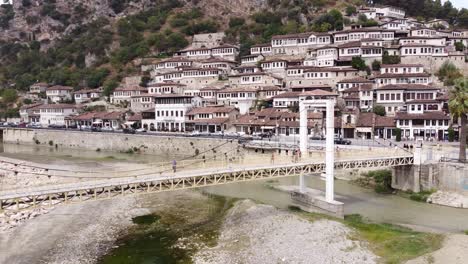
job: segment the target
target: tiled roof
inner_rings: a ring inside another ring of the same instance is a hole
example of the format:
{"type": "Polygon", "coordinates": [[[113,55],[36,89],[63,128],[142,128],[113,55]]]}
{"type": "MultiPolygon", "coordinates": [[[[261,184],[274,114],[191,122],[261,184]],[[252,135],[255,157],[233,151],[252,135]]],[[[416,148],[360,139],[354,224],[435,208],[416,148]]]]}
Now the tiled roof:
{"type": "Polygon", "coordinates": [[[112,112],[89,112],[78,115],[73,117],[74,120],[83,120],[100,119],[104,119],[113,120],[122,119],[123,115],[123,112],[120,112],[114,111],[112,112]]]}
{"type": "Polygon", "coordinates": [[[366,79],[362,77],[356,77],[354,78],[344,79],[337,82],[338,83],[373,83],[373,81],[366,79]]]}
{"type": "Polygon", "coordinates": [[[234,107],[218,106],[212,106],[210,107],[200,107],[194,108],[187,112],[187,115],[206,114],[219,113],[229,113],[236,110],[234,107]]]}
{"type": "Polygon", "coordinates": [[[396,68],[403,67],[423,67],[423,65],[421,64],[383,64],[382,63],[381,68],[393,68],[398,67],[396,68]]]}
{"type": "Polygon", "coordinates": [[[172,82],[165,82],[161,83],[157,83],[146,85],[149,87],[155,87],[172,86],[186,86],[186,85],[178,83],[172,82]]]}
{"type": "Polygon", "coordinates": [[[79,108],[79,106],[71,104],[44,104],[37,107],[40,109],[70,109],[79,108]]]}
{"type": "Polygon", "coordinates": [[[53,86],[46,88],[46,91],[57,90],[69,90],[69,91],[73,90],[73,87],[68,86],[56,85],[54,86],[53,86]]]}
{"type": "Polygon", "coordinates": [[[376,75],[375,78],[392,78],[409,77],[429,77],[432,75],[422,72],[424,73],[387,73],[376,75]]]}
{"type": "Polygon", "coordinates": [[[428,85],[418,84],[389,84],[391,85],[387,85],[380,87],[375,88],[375,90],[437,90],[440,88],[433,87],[428,85]]]}
{"type": "Polygon", "coordinates": [[[406,112],[397,112],[395,118],[397,120],[450,120],[450,116],[441,111],[433,111],[431,112],[425,112],[422,114],[410,114],[406,112]]]}

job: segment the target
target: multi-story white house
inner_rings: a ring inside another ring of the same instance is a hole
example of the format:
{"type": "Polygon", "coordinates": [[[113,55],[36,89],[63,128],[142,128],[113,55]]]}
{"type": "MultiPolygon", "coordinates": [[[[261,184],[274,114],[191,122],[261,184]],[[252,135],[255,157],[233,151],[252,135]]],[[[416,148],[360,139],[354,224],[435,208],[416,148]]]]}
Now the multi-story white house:
{"type": "Polygon", "coordinates": [[[381,67],[380,74],[375,76],[375,86],[379,87],[391,84],[423,84],[427,85],[432,82],[431,75],[424,72],[424,67],[420,64],[395,64],[393,65],[382,65],[381,67]]]}
{"type": "Polygon", "coordinates": [[[49,86],[49,84],[45,83],[35,83],[30,86],[29,93],[32,94],[36,94],[36,95],[42,92],[46,92],[46,90],[49,86]]]}
{"type": "Polygon", "coordinates": [[[363,85],[367,84],[372,85],[373,83],[373,81],[360,77],[357,77],[353,78],[349,78],[338,81],[336,87],[338,91],[338,92],[342,92],[348,89],[355,87],[360,87],[363,85]]]}
{"type": "Polygon", "coordinates": [[[395,38],[395,30],[389,30],[377,28],[357,28],[359,29],[354,29],[335,32],[333,35],[334,43],[338,45],[339,44],[350,42],[360,41],[368,39],[380,40],[384,43],[391,43],[395,38]]]}
{"type": "Polygon", "coordinates": [[[41,103],[35,103],[37,104],[33,104],[25,105],[21,106],[19,112],[20,116],[20,120],[23,122],[32,123],[39,123],[40,121],[40,109],[39,107],[43,104],[41,103]]]}
{"type": "Polygon", "coordinates": [[[276,76],[272,74],[268,74],[264,72],[256,72],[252,73],[245,73],[239,74],[229,75],[229,85],[237,87],[245,87],[258,88],[264,86],[281,86],[283,82],[283,78],[276,76]]]}
{"type": "Polygon", "coordinates": [[[363,85],[355,86],[345,90],[341,93],[345,102],[347,108],[353,109],[358,108],[362,111],[370,111],[373,107],[374,96],[374,92],[371,84],[361,84],[363,85]]]}
{"type": "Polygon", "coordinates": [[[323,99],[336,98],[339,94],[318,89],[314,90],[305,92],[288,92],[282,93],[274,97],[273,98],[273,107],[276,108],[284,109],[295,106],[299,106],[299,101],[307,99],[307,100],[314,99],[323,99]]]}
{"type": "Polygon", "coordinates": [[[161,95],[154,95],[155,101],[155,118],[154,122],[157,131],[161,131],[184,132],[185,130],[186,117],[186,113],[193,108],[202,106],[202,99],[198,96],[177,95],[173,94],[163,94],[161,95]]]}
{"type": "Polygon", "coordinates": [[[250,53],[253,55],[268,55],[272,53],[272,48],[271,43],[267,43],[265,44],[259,44],[251,46],[250,53]]]}
{"type": "Polygon", "coordinates": [[[364,60],[370,65],[374,60],[382,61],[383,49],[383,41],[378,39],[362,39],[361,41],[357,41],[349,42],[342,44],[338,46],[339,50],[339,60],[350,60],[354,57],[360,57],[364,60]]]}
{"type": "Polygon", "coordinates": [[[174,82],[168,81],[169,82],[155,83],[150,84],[147,86],[148,92],[148,94],[183,94],[184,88],[185,90],[186,85],[174,82]]]}
{"type": "Polygon", "coordinates": [[[307,52],[307,56],[304,60],[304,66],[326,67],[330,67],[335,66],[335,62],[338,58],[338,48],[334,46],[328,45],[329,46],[325,46],[311,49],[307,52]]]}
{"type": "Polygon", "coordinates": [[[40,120],[39,121],[41,125],[45,127],[51,125],[55,125],[64,126],[66,125],[65,118],[77,114],[78,110],[76,105],[68,104],[45,104],[38,107],[39,109],[40,120]]]}
{"type": "Polygon", "coordinates": [[[113,92],[113,94],[110,99],[110,103],[117,104],[125,102],[130,103],[131,101],[132,96],[137,96],[147,92],[147,90],[149,89],[138,86],[129,87],[128,86],[124,87],[120,87],[116,88],[113,92]]]}
{"type": "Polygon", "coordinates": [[[134,112],[139,112],[144,111],[150,109],[154,109],[155,104],[154,95],[146,93],[141,93],[143,94],[132,96],[130,102],[130,109],[134,112]]]}
{"type": "Polygon", "coordinates": [[[271,41],[272,53],[279,55],[283,54],[286,55],[305,55],[310,47],[311,48],[328,45],[332,43],[332,38],[331,34],[327,33],[307,32],[308,33],[303,33],[283,35],[277,35],[272,37],[271,41]]]}
{"type": "Polygon", "coordinates": [[[72,95],[73,87],[57,85],[54,86],[46,88],[46,95],[50,101],[55,103],[72,99],[72,95]]]}
{"type": "Polygon", "coordinates": [[[440,88],[419,84],[392,84],[375,88],[376,98],[375,104],[384,106],[386,111],[387,115],[393,115],[398,111],[402,110],[407,109],[406,102],[410,100],[435,100],[437,96],[440,91],[440,88]]]}
{"type": "Polygon", "coordinates": [[[219,90],[216,94],[217,96],[217,105],[233,106],[237,108],[241,114],[247,114],[250,108],[254,106],[258,98],[258,88],[248,87],[231,87],[219,90]]]}
{"type": "Polygon", "coordinates": [[[91,100],[100,98],[102,95],[102,89],[83,89],[73,93],[74,97],[76,103],[81,103],[86,102],[91,100]]]}
{"type": "Polygon", "coordinates": [[[207,132],[211,133],[218,132],[223,132],[229,129],[232,123],[236,119],[240,112],[235,108],[231,106],[222,106],[220,105],[218,106],[200,107],[194,108],[188,111],[186,115],[186,130],[189,131],[207,132]]]}
{"type": "Polygon", "coordinates": [[[190,47],[177,52],[174,56],[178,56],[185,57],[192,60],[199,60],[208,59],[211,57],[221,57],[233,61],[235,60],[240,49],[236,46],[228,44],[223,44],[218,46],[209,48],[205,47],[196,48],[190,47]]]}
{"type": "Polygon", "coordinates": [[[314,67],[294,66],[287,69],[287,75],[285,79],[286,87],[308,86],[313,85],[327,85],[333,87],[341,80],[358,76],[359,72],[355,69],[351,67],[314,67]]]}
{"type": "Polygon", "coordinates": [[[387,6],[383,6],[381,7],[364,7],[359,9],[358,11],[360,14],[364,14],[368,19],[375,19],[381,17],[405,18],[405,11],[402,9],[397,7],[387,6]]]}
{"type": "Polygon", "coordinates": [[[447,139],[448,135],[448,131],[450,124],[450,116],[440,111],[415,111],[409,110],[406,112],[398,112],[395,117],[396,122],[396,126],[402,130],[402,138],[409,139],[426,139],[443,140],[447,139]]]}

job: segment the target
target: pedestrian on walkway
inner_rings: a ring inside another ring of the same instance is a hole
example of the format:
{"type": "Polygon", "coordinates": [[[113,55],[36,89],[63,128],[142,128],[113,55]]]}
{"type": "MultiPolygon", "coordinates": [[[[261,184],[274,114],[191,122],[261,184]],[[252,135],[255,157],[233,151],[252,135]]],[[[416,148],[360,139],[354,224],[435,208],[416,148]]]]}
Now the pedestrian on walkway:
{"type": "Polygon", "coordinates": [[[173,172],[176,173],[177,161],[174,159],[172,162],[172,164],[173,172]]]}
{"type": "Polygon", "coordinates": [[[274,164],[275,160],[275,151],[273,151],[271,155],[271,164],[274,164]]]}

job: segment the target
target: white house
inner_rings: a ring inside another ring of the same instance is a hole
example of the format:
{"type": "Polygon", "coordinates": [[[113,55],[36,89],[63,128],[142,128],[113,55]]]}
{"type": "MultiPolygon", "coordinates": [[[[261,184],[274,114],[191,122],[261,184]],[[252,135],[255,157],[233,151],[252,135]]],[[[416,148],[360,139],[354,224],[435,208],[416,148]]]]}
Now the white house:
{"type": "Polygon", "coordinates": [[[39,106],[40,124],[45,127],[51,125],[55,125],[64,126],[66,125],[65,120],[66,117],[77,114],[78,109],[76,105],[66,104],[46,104],[39,106]]]}
{"type": "Polygon", "coordinates": [[[427,139],[443,140],[447,139],[448,135],[448,130],[450,123],[450,116],[440,111],[425,111],[421,113],[421,111],[415,112],[410,110],[407,112],[398,112],[395,117],[396,122],[396,126],[402,130],[402,138],[411,139],[409,140],[418,139],[427,139]]]}
{"type": "Polygon", "coordinates": [[[158,131],[185,132],[186,113],[193,108],[202,106],[202,99],[198,96],[177,95],[169,94],[163,94],[161,95],[154,95],[155,103],[155,118],[156,130],[158,131]]]}
{"type": "Polygon", "coordinates": [[[55,103],[67,100],[71,100],[72,99],[72,95],[73,87],[57,85],[54,86],[46,88],[46,95],[51,101],[55,103]]]}

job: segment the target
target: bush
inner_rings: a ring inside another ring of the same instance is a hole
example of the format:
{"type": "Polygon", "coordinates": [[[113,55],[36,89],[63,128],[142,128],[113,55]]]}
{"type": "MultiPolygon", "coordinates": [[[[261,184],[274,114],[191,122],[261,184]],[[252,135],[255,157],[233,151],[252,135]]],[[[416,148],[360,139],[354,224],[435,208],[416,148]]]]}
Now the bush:
{"type": "Polygon", "coordinates": [[[373,178],[373,179],[375,183],[374,190],[378,193],[390,193],[394,190],[391,186],[392,179],[392,175],[390,170],[378,170],[376,171],[372,171],[368,173],[369,177],[373,178]]]}
{"type": "Polygon", "coordinates": [[[374,60],[372,63],[372,70],[375,71],[380,71],[381,67],[381,62],[377,60],[374,60]]]}
{"type": "Polygon", "coordinates": [[[454,127],[449,127],[448,130],[448,141],[450,142],[454,142],[455,138],[455,132],[453,128],[454,127]]]}
{"type": "Polygon", "coordinates": [[[422,202],[427,202],[428,199],[431,194],[435,192],[435,190],[430,190],[432,191],[422,191],[418,193],[411,193],[410,195],[410,199],[415,201],[422,202]]]}
{"type": "Polygon", "coordinates": [[[401,141],[402,133],[401,129],[400,128],[396,128],[395,130],[394,128],[394,132],[396,139],[396,141],[399,142],[401,141]]]}
{"type": "Polygon", "coordinates": [[[384,107],[380,105],[375,105],[373,108],[373,112],[378,115],[381,116],[385,116],[386,114],[385,107],[384,107]]]}
{"type": "Polygon", "coordinates": [[[352,67],[361,71],[362,71],[366,70],[367,66],[364,60],[360,57],[357,56],[352,58],[351,65],[352,67]]]}
{"type": "Polygon", "coordinates": [[[465,48],[464,44],[461,42],[455,42],[455,45],[456,51],[463,51],[465,48]]]}
{"type": "Polygon", "coordinates": [[[239,27],[243,25],[244,25],[245,21],[245,19],[240,17],[231,17],[229,23],[229,27],[232,28],[239,27]]]}
{"type": "Polygon", "coordinates": [[[400,56],[396,55],[390,55],[389,56],[388,51],[384,51],[384,53],[382,59],[382,64],[398,64],[402,61],[401,60],[400,56]]]}
{"type": "Polygon", "coordinates": [[[457,79],[463,76],[459,69],[451,62],[449,61],[445,61],[439,69],[436,75],[437,75],[440,81],[443,81],[446,86],[449,86],[454,85],[456,79],[457,79]]]}
{"type": "Polygon", "coordinates": [[[51,140],[47,143],[51,146],[55,145],[53,144],[55,143],[51,140]]]}
{"type": "Polygon", "coordinates": [[[356,7],[349,5],[345,8],[345,12],[347,16],[352,16],[350,15],[356,14],[357,10],[356,11],[356,7]]]}

